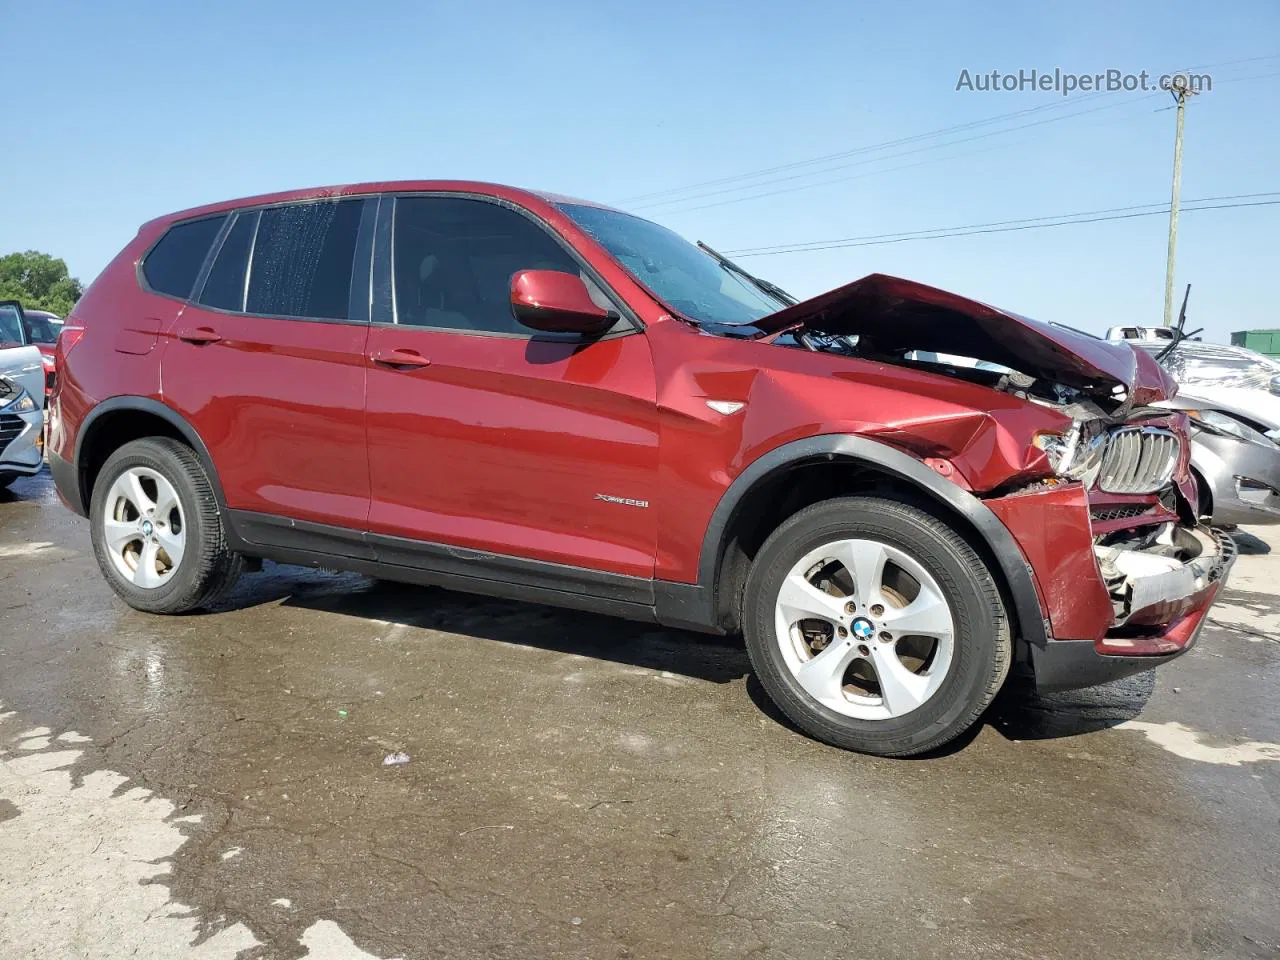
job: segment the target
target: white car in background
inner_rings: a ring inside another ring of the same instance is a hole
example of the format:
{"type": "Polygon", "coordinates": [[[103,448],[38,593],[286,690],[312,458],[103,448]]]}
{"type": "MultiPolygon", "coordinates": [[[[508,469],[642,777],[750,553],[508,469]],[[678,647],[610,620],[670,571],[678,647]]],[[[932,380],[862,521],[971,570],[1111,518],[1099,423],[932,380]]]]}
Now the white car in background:
{"type": "Polygon", "coordinates": [[[1185,340],[1172,347],[1169,342],[1139,341],[1132,345],[1159,357],[1159,361],[1178,383],[1180,396],[1193,396],[1211,408],[1243,422],[1275,439],[1280,438],[1280,362],[1247,348],[1185,340]]]}
{"type": "Polygon", "coordinates": [[[0,488],[7,486],[20,476],[30,476],[39,472],[43,464],[43,412],[45,373],[40,351],[28,342],[22,307],[15,301],[0,301],[0,488]]]}
{"type": "Polygon", "coordinates": [[[1106,334],[1106,340],[1144,341],[1161,342],[1166,344],[1174,339],[1174,327],[1114,326],[1109,328],[1106,334]]]}

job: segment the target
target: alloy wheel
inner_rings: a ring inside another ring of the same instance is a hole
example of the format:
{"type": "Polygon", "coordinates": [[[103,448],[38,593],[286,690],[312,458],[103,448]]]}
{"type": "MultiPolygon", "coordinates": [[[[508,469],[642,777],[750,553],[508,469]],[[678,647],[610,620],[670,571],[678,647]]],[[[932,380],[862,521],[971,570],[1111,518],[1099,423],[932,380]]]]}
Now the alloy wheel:
{"type": "Polygon", "coordinates": [[[157,471],[142,467],[130,467],[117,477],[108,492],[102,522],[103,541],[113,565],[119,574],[139,588],[154,589],[168,583],[181,564],[186,546],[186,525],[181,502],[173,485],[157,471]]]}
{"type": "Polygon", "coordinates": [[[937,581],[921,564],[900,548],[871,539],[843,539],[816,547],[795,563],[784,579],[775,602],[775,633],[784,661],[799,684],[813,699],[835,712],[855,719],[880,720],[900,717],[918,708],[938,691],[952,664],[956,628],[952,611],[937,581]]]}

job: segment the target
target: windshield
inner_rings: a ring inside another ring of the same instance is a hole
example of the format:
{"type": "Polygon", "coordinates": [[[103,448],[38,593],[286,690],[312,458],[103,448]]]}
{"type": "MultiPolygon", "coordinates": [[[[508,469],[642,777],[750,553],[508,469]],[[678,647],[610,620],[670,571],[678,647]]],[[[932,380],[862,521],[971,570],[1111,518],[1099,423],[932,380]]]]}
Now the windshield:
{"type": "Polygon", "coordinates": [[[30,342],[41,344],[55,344],[63,321],[54,315],[49,314],[25,312],[30,342]]]}
{"type": "Polygon", "coordinates": [[[748,324],[783,307],[746,280],[671,230],[640,218],[607,209],[577,204],[560,204],[560,209],[602,246],[639,282],[670,308],[699,323],[748,324]]]}
{"type": "Polygon", "coordinates": [[[1160,361],[1181,385],[1206,385],[1247,389],[1269,389],[1272,378],[1280,374],[1280,363],[1269,357],[1235,347],[1183,341],[1160,361]]]}

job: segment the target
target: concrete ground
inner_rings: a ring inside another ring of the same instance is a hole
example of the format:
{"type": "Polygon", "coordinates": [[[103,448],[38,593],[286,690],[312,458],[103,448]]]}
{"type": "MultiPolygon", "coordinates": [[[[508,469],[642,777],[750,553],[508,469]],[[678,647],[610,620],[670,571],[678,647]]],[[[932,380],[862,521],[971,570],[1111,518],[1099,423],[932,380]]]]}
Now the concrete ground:
{"type": "Polygon", "coordinates": [[[943,957],[1275,957],[1280,951],[1280,565],[1262,529],[1247,537],[1228,592],[1196,650],[1163,670],[1104,688],[1047,698],[1007,691],[972,737],[931,759],[892,762],[845,753],[810,741],[781,722],[749,675],[744,651],[734,643],[569,612],[267,565],[214,613],[163,619],[129,611],[105,586],[90,552],[87,524],[60,507],[45,476],[0,495],[0,957],[314,958],[943,957]],[[399,750],[409,763],[383,766],[399,750]]]}

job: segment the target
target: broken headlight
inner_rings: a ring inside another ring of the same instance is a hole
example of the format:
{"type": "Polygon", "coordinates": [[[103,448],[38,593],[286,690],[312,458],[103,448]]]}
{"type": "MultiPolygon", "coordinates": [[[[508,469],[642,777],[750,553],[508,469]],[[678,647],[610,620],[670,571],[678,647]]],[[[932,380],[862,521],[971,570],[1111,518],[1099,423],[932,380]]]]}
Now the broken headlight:
{"type": "Polygon", "coordinates": [[[1044,452],[1055,475],[1082,482],[1087,486],[1092,485],[1100,472],[1106,447],[1106,434],[1100,431],[1086,432],[1080,425],[1066,434],[1038,433],[1033,439],[1033,445],[1044,452]]]}

